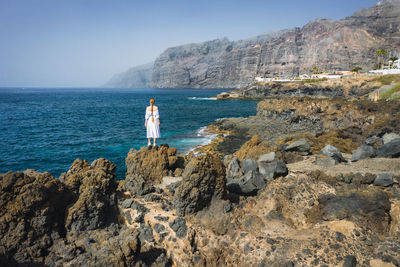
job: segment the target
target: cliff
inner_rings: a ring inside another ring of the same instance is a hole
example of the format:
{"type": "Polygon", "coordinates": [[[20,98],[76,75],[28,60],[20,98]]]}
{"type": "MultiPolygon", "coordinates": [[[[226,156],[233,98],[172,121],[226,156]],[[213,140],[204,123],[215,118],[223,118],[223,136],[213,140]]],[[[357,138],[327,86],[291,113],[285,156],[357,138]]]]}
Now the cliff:
{"type": "Polygon", "coordinates": [[[339,21],[327,19],[318,19],[303,26],[259,36],[250,39],[238,41],[230,41],[226,39],[219,39],[202,43],[183,45],[166,49],[155,61],[150,87],[197,88],[237,88],[246,86],[253,82],[255,77],[293,77],[306,73],[310,73],[312,66],[320,69],[337,70],[351,69],[359,66],[366,70],[373,69],[377,62],[375,52],[379,49],[385,49],[394,53],[400,51],[400,0],[385,0],[377,3],[367,10],[363,9],[354,13],[354,15],[339,21]]]}
{"type": "Polygon", "coordinates": [[[153,62],[146,64],[130,68],[130,69],[124,72],[115,75],[103,87],[118,88],[147,88],[152,77],[154,63],[153,62]]]}

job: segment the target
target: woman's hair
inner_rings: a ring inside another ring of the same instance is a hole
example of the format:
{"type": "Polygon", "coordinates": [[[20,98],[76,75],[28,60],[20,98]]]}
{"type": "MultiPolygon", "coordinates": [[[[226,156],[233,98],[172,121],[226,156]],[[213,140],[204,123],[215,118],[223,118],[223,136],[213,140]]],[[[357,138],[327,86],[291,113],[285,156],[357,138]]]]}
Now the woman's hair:
{"type": "Polygon", "coordinates": [[[152,122],[154,122],[153,112],[153,108],[155,101],[155,99],[153,98],[150,99],[151,108],[152,122]]]}

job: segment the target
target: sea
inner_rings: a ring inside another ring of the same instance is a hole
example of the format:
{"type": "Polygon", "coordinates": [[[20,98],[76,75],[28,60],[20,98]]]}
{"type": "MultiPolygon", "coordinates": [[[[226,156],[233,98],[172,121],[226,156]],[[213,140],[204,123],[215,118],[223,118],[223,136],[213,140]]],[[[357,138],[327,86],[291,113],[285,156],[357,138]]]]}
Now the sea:
{"type": "Polygon", "coordinates": [[[154,97],[159,108],[161,126],[161,138],[157,143],[176,147],[179,153],[186,153],[198,146],[206,144],[215,136],[206,132],[205,127],[217,119],[224,117],[244,117],[255,115],[257,102],[250,100],[228,100],[220,101],[209,98],[218,95],[223,90],[201,89],[116,89],[94,88],[0,88],[0,174],[9,171],[23,171],[27,169],[35,169],[41,172],[48,171],[56,177],[67,171],[76,158],[86,159],[90,162],[99,158],[105,158],[117,164],[116,179],[124,179],[126,170],[125,159],[130,148],[139,149],[147,144],[144,122],[145,110],[150,98],[154,97]]]}

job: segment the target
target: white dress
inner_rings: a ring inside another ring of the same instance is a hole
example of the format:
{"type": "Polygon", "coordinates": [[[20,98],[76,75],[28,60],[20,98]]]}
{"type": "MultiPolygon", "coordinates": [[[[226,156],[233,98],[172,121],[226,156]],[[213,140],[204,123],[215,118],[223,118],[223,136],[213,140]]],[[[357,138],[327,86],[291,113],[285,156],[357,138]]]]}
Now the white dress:
{"type": "Polygon", "coordinates": [[[158,109],[153,111],[153,115],[152,112],[148,109],[146,109],[145,120],[147,124],[147,138],[161,138],[159,125],[158,123],[159,119],[159,113],[158,109]],[[154,118],[154,122],[153,123],[152,117],[154,118]]]}

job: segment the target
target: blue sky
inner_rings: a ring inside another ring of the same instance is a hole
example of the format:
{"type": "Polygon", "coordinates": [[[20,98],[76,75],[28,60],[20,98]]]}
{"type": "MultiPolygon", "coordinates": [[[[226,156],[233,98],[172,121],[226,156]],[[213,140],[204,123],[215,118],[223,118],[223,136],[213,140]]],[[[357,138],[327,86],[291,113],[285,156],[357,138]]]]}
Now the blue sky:
{"type": "Polygon", "coordinates": [[[370,8],[377,0],[279,0],[199,0],[195,1],[187,0],[107,0],[0,0],[0,87],[13,86],[26,87],[30,86],[57,87],[83,86],[87,87],[103,85],[114,74],[125,70],[133,66],[151,62],[167,47],[188,43],[197,42],[227,37],[231,40],[243,39],[270,31],[301,26],[317,18],[341,19],[352,14],[360,8],[370,8]]]}

